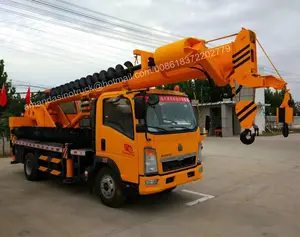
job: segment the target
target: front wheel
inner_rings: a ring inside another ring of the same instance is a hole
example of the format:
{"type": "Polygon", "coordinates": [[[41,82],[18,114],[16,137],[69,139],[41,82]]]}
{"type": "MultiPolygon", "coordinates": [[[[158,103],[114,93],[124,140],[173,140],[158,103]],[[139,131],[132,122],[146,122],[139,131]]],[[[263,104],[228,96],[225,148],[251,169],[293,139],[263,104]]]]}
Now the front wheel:
{"type": "Polygon", "coordinates": [[[102,167],[104,168],[101,168],[96,178],[95,183],[95,191],[96,195],[100,197],[101,201],[106,205],[110,207],[117,208],[122,206],[125,202],[125,197],[123,189],[121,180],[115,172],[111,169],[107,167],[102,167]]]}
{"type": "Polygon", "coordinates": [[[172,193],[172,191],[178,186],[174,186],[176,187],[169,188],[163,191],[165,193],[172,193]]]}

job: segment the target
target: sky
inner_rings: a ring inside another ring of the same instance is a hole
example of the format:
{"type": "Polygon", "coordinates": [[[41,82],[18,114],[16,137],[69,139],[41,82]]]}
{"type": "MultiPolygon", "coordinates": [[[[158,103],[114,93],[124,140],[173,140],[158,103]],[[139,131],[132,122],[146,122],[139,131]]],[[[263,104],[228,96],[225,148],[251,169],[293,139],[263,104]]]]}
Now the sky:
{"type": "MultiPolygon", "coordinates": [[[[61,0],[0,0],[0,57],[5,60],[5,69],[19,91],[26,91],[29,84],[45,88],[49,88],[75,80],[129,60],[133,62],[133,49],[147,50],[153,52],[156,47],[175,41],[183,37],[195,37],[207,40],[239,32],[243,26],[254,31],[275,65],[280,70],[282,77],[286,80],[294,98],[300,101],[300,49],[299,44],[300,32],[297,25],[300,20],[300,1],[294,0],[281,1],[277,0],[210,0],[96,0],[61,0]],[[73,4],[82,7],[77,9],[73,4]],[[84,10],[83,7],[93,11],[84,10]]],[[[263,52],[258,50],[258,64],[264,67],[266,74],[275,73],[263,52]]],[[[220,44],[216,41],[211,47],[220,44]]]]}

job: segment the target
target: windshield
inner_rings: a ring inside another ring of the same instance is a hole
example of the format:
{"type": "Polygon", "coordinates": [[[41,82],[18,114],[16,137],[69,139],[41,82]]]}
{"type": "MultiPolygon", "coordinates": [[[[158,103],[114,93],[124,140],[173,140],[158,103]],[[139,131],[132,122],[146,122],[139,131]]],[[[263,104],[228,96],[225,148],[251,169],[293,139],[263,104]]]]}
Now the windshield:
{"type": "Polygon", "coordinates": [[[159,96],[159,103],[154,106],[148,106],[147,113],[147,124],[149,132],[171,132],[183,130],[185,131],[194,130],[197,126],[194,112],[189,100],[187,97],[171,96],[159,96]]]}

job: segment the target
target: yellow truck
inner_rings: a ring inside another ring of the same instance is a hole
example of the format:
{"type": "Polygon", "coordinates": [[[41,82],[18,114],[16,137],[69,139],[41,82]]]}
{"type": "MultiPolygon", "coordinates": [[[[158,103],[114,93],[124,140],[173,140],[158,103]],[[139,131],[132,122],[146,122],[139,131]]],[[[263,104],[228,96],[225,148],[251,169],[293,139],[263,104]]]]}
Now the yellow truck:
{"type": "MultiPolygon", "coordinates": [[[[234,96],[238,94],[242,86],[254,88],[271,87],[284,90],[286,84],[283,79],[272,76],[262,76],[257,73],[256,35],[251,31],[243,28],[237,35],[233,42],[213,48],[207,48],[206,41],[194,38],[188,38],[160,47],[152,53],[134,49],[134,55],[140,59],[140,64],[134,65],[129,61],[119,65],[45,91],[45,99],[37,103],[28,105],[23,116],[10,118],[12,164],[23,163],[25,177],[32,182],[50,175],[58,177],[65,183],[85,181],[92,192],[99,196],[104,204],[111,207],[121,207],[125,202],[127,197],[134,193],[145,195],[172,190],[177,186],[201,179],[203,170],[201,146],[204,137],[200,135],[200,131],[189,97],[178,90],[163,90],[156,87],[188,80],[205,78],[219,86],[230,84],[234,96]],[[239,88],[235,90],[235,83],[239,83],[239,88]]],[[[241,126],[244,130],[241,134],[241,141],[245,144],[253,144],[255,135],[251,134],[251,129],[257,110],[257,106],[254,101],[238,101],[236,109],[241,126]]],[[[286,89],[286,97],[278,113],[279,120],[285,125],[292,121],[292,109],[289,105],[289,91],[286,89]]]]}

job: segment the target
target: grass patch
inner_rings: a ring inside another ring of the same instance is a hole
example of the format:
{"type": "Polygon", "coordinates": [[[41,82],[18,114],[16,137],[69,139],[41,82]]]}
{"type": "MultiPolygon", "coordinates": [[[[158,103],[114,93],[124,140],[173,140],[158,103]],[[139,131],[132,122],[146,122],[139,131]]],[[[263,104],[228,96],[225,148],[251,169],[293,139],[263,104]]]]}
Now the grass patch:
{"type": "Polygon", "coordinates": [[[262,135],[259,136],[276,136],[281,135],[281,132],[279,131],[274,131],[273,133],[271,132],[263,132],[262,135]]]}
{"type": "MultiPolygon", "coordinates": [[[[272,132],[268,131],[266,132],[262,132],[264,133],[260,136],[275,136],[282,135],[282,131],[280,130],[276,130],[272,132]]],[[[290,129],[289,132],[292,133],[300,133],[300,128],[292,128],[294,129],[290,129]]]]}

